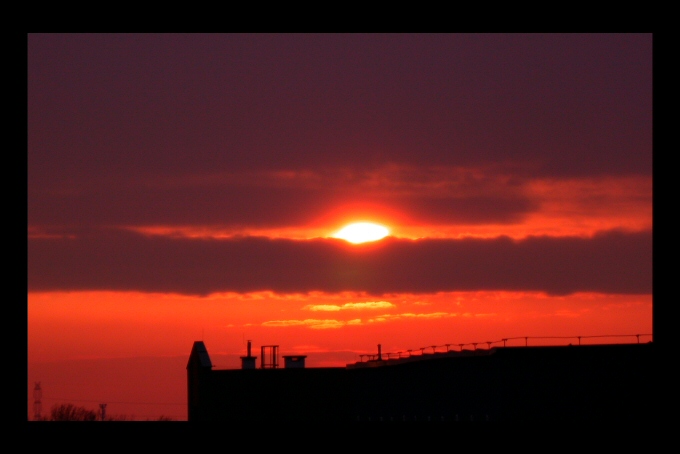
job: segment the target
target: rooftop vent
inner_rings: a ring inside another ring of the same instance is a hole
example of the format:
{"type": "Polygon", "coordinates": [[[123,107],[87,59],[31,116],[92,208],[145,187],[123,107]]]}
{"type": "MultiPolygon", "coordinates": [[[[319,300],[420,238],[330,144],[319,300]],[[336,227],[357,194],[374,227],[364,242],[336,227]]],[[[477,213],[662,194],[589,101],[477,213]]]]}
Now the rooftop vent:
{"type": "Polygon", "coordinates": [[[301,368],[305,368],[305,361],[306,355],[286,355],[288,356],[283,356],[284,360],[284,366],[286,369],[301,368]]]}

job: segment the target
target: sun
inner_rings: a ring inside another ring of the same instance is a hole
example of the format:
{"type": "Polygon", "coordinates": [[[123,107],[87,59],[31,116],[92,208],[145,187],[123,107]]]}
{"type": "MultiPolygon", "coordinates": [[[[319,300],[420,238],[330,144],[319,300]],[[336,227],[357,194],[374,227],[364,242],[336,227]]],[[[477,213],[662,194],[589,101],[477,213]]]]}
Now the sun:
{"type": "Polygon", "coordinates": [[[385,237],[390,233],[388,228],[377,224],[366,222],[360,222],[347,225],[333,235],[331,237],[342,239],[355,244],[380,240],[385,237]]]}

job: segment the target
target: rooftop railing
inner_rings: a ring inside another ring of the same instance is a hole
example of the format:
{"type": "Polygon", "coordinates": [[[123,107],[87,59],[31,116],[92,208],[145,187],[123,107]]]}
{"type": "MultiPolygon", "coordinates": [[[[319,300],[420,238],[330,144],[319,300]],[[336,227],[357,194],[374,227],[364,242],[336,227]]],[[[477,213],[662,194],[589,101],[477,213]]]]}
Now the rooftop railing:
{"type": "MultiPolygon", "coordinates": [[[[458,351],[462,352],[466,346],[472,346],[472,350],[478,350],[477,345],[486,346],[486,349],[491,349],[492,346],[529,346],[529,341],[553,339],[571,340],[578,343],[576,345],[583,345],[582,341],[589,339],[602,338],[621,338],[636,339],[638,345],[642,341],[652,340],[652,334],[629,334],[627,335],[602,335],[580,336],[525,336],[505,338],[493,341],[458,343],[452,343],[440,345],[435,345],[409,350],[405,350],[393,352],[381,353],[382,360],[393,360],[407,358],[417,356],[422,356],[440,353],[447,353],[451,351],[458,351]],[[520,341],[519,345],[514,341],[520,341]]],[[[360,362],[378,360],[378,354],[359,354],[360,362]]],[[[553,346],[566,345],[563,343],[543,343],[532,345],[535,346],[553,346]]],[[[596,345],[599,343],[593,344],[591,343],[587,345],[596,345]]],[[[571,342],[567,345],[574,345],[571,342]]]]}

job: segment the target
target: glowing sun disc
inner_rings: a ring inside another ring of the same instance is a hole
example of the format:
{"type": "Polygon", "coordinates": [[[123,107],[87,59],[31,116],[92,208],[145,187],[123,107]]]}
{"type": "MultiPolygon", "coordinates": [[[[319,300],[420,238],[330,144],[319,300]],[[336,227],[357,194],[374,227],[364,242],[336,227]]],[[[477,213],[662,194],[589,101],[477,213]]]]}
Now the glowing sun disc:
{"type": "Polygon", "coordinates": [[[359,223],[354,223],[346,226],[331,236],[331,237],[342,239],[355,244],[379,240],[385,237],[389,234],[389,230],[383,226],[371,223],[363,222],[359,223]]]}

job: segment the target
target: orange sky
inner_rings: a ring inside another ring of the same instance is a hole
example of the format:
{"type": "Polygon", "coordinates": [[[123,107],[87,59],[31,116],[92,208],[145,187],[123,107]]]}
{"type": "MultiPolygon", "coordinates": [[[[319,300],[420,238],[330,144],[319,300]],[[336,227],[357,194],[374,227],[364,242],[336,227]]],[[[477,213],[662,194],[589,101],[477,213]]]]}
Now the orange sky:
{"type": "MultiPolygon", "coordinates": [[[[186,380],[184,366],[194,340],[204,340],[216,368],[240,368],[238,356],[245,354],[245,341],[252,340],[256,354],[260,345],[280,345],[280,354],[306,354],[308,367],[340,367],[360,359],[361,354],[374,354],[379,343],[385,353],[417,351],[422,347],[457,348],[460,343],[486,348],[489,341],[528,336],[545,338],[531,340],[532,344],[557,344],[578,343],[577,336],[628,335],[643,334],[640,341],[652,340],[652,294],[577,293],[563,296],[550,296],[542,292],[492,291],[370,295],[362,292],[326,293],[225,292],[199,296],[165,293],[112,291],[28,292],[29,415],[33,410],[33,383],[42,381],[44,413],[54,404],[67,401],[92,408],[109,400],[108,412],[142,419],[163,414],[185,420],[186,380]],[[146,391],[140,392],[140,383],[146,383],[146,391]]],[[[515,223],[493,224],[430,225],[399,217],[397,211],[357,211],[367,216],[350,216],[357,204],[349,204],[338,214],[319,217],[325,223],[289,228],[236,230],[218,226],[136,226],[129,229],[147,235],[174,238],[228,238],[236,234],[298,239],[331,236],[345,222],[366,220],[384,222],[394,236],[408,238],[457,238],[465,235],[492,239],[502,234],[518,239],[533,235],[588,237],[613,228],[639,232],[651,229],[651,180],[640,178],[530,182],[524,189],[541,208],[515,223]],[[388,223],[393,218],[407,223],[388,223]]],[[[583,338],[582,342],[635,342],[637,337],[583,338]]],[[[509,345],[524,345],[524,339],[509,340],[509,345]]],[[[38,230],[29,231],[29,236],[40,238],[38,230]]]]}
{"type": "MultiPolygon", "coordinates": [[[[508,292],[455,292],[431,294],[393,294],[376,298],[359,293],[278,295],[271,292],[214,294],[204,298],[169,294],[109,292],[50,292],[28,294],[28,329],[29,385],[41,381],[43,390],[42,408],[65,401],[95,408],[98,402],[113,402],[107,407],[109,414],[135,415],[138,419],[163,414],[185,419],[185,407],[165,404],[186,400],[186,360],[194,340],[204,340],[216,368],[240,368],[238,357],[245,354],[245,341],[252,340],[256,355],[261,345],[280,345],[280,354],[306,354],[308,367],[340,367],[360,359],[360,354],[375,354],[380,343],[384,353],[405,352],[435,345],[443,352],[447,343],[457,350],[460,343],[487,348],[486,342],[495,342],[505,338],[531,336],[531,345],[579,343],[576,337],[557,339],[552,337],[642,334],[641,342],[652,340],[652,295],[621,295],[581,294],[553,297],[538,293],[508,292]],[[147,383],[150,387],[141,393],[140,383],[147,383]],[[102,386],[102,380],[116,385],[102,386]],[[80,381],[74,382],[74,375],[81,376],[80,381]]],[[[582,343],[635,342],[636,337],[582,338],[582,343]]],[[[524,339],[509,340],[507,345],[524,345],[524,339]]],[[[29,386],[29,413],[33,407],[32,390],[29,386]]]]}

